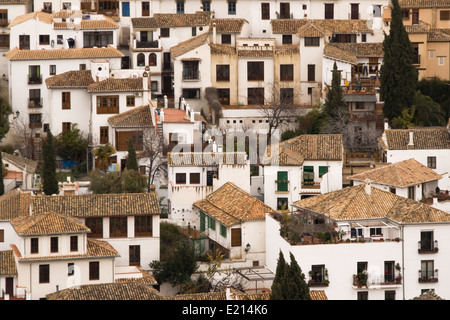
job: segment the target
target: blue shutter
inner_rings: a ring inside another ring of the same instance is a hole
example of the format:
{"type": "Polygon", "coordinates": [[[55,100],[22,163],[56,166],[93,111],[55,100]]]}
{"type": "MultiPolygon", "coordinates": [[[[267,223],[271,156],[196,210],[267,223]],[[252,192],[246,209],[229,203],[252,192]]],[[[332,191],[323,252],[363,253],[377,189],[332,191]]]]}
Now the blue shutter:
{"type": "Polygon", "coordinates": [[[125,17],[129,17],[130,15],[130,3],[128,2],[122,2],[122,16],[125,17]]]}

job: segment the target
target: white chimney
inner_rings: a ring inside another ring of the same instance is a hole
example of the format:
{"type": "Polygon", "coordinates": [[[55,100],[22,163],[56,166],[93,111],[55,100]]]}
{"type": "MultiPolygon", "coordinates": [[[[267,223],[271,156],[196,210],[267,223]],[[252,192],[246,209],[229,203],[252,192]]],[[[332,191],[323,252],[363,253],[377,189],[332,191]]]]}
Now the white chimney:
{"type": "Polygon", "coordinates": [[[197,112],[191,112],[190,117],[190,121],[192,122],[196,122],[194,121],[195,117],[195,113],[197,112]]]}
{"type": "Polygon", "coordinates": [[[164,95],[164,108],[168,108],[168,100],[167,95],[164,95]]]}
{"type": "Polygon", "coordinates": [[[190,110],[190,108],[189,104],[186,104],[186,115],[188,115],[190,110]]]}
{"type": "Polygon", "coordinates": [[[214,21],[213,25],[213,29],[212,42],[214,44],[216,44],[216,24],[214,21]]]}
{"type": "Polygon", "coordinates": [[[413,133],[413,131],[410,131],[409,134],[409,141],[408,146],[414,146],[413,133]]]}
{"type": "Polygon", "coordinates": [[[146,105],[148,102],[149,104],[149,89],[150,77],[150,73],[144,70],[142,79],[143,83],[143,103],[141,104],[146,105]]]}
{"type": "Polygon", "coordinates": [[[371,181],[368,179],[367,179],[363,182],[365,182],[364,189],[365,189],[365,193],[368,195],[371,195],[371,181]]]}
{"type": "Polygon", "coordinates": [[[160,121],[163,122],[164,122],[164,112],[162,108],[160,111],[160,121]]]}
{"type": "Polygon", "coordinates": [[[185,98],[182,98],[181,106],[183,107],[181,107],[183,111],[184,109],[185,111],[186,105],[186,103],[185,98]]]}
{"type": "Polygon", "coordinates": [[[384,120],[384,130],[388,130],[389,129],[389,125],[388,120],[386,117],[384,120]]]}
{"type": "Polygon", "coordinates": [[[212,150],[213,152],[217,152],[217,145],[215,141],[213,143],[212,150]]]}
{"type": "Polygon", "coordinates": [[[438,198],[437,197],[433,197],[433,205],[439,204],[438,203],[438,198]]]}

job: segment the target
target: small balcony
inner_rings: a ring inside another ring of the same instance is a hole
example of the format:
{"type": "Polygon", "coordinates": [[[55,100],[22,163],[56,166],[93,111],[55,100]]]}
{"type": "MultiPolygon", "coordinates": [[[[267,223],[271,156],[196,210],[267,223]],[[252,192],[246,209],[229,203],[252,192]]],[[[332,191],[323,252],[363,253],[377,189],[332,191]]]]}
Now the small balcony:
{"type": "Polygon", "coordinates": [[[418,281],[420,282],[418,283],[437,283],[438,281],[438,269],[434,270],[420,270],[418,271],[419,275],[418,281]]]}
{"type": "Polygon", "coordinates": [[[41,98],[29,98],[28,101],[28,107],[31,108],[41,108],[43,104],[43,99],[41,98]]]}
{"type": "Polygon", "coordinates": [[[40,75],[28,75],[28,84],[42,84],[42,76],[40,75]]]}
{"type": "Polygon", "coordinates": [[[136,41],[136,48],[158,48],[158,40],[154,40],[156,41],[136,41]]]}
{"type": "Polygon", "coordinates": [[[438,245],[438,241],[436,240],[432,242],[426,242],[418,241],[418,253],[421,254],[430,254],[437,253],[439,250],[438,245]]]}

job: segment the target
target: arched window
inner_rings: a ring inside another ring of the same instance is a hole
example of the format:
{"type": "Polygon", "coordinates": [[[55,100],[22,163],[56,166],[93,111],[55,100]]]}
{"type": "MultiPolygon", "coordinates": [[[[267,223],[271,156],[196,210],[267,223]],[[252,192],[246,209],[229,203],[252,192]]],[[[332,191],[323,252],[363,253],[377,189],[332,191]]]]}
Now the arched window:
{"type": "Polygon", "coordinates": [[[149,58],[149,66],[156,66],[157,64],[157,57],[155,53],[150,53],[149,58]]]}
{"type": "Polygon", "coordinates": [[[145,66],[145,55],[143,53],[139,53],[137,56],[137,64],[138,68],[140,66],[145,66]]]}

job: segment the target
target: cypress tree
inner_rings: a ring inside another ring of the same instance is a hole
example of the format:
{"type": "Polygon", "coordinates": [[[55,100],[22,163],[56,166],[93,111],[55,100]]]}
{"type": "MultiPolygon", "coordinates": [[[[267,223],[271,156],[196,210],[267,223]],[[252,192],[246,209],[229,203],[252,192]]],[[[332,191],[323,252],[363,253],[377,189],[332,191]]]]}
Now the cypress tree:
{"type": "Polygon", "coordinates": [[[126,166],[128,170],[133,170],[138,171],[138,165],[137,161],[136,152],[133,142],[130,138],[127,142],[128,146],[128,155],[126,163],[126,166]]]}
{"type": "Polygon", "coordinates": [[[3,177],[3,166],[2,157],[2,153],[0,150],[0,172],[1,176],[0,183],[0,196],[4,194],[5,193],[3,177]]]}
{"type": "Polygon", "coordinates": [[[50,129],[47,134],[47,139],[43,143],[43,156],[44,160],[43,169],[43,190],[46,195],[59,194],[59,189],[58,182],[56,172],[56,153],[52,134],[50,129]]]}
{"type": "Polygon", "coordinates": [[[417,71],[413,65],[414,50],[408,36],[402,21],[401,9],[398,0],[392,0],[391,24],[389,34],[385,36],[383,43],[384,56],[384,60],[380,70],[380,80],[381,84],[380,91],[381,95],[384,100],[383,115],[391,121],[393,118],[401,116],[404,109],[409,109],[412,105],[418,80],[418,75],[417,71]]]}
{"type": "Polygon", "coordinates": [[[308,285],[305,280],[305,276],[292,253],[290,253],[290,259],[291,261],[289,271],[289,279],[290,279],[289,283],[292,288],[292,295],[291,300],[310,300],[311,298],[309,293],[309,289],[308,285]]]}
{"type": "Polygon", "coordinates": [[[327,92],[326,100],[324,105],[324,109],[325,113],[329,118],[334,119],[338,119],[341,115],[347,111],[346,109],[347,105],[343,97],[343,91],[341,87],[341,77],[339,72],[335,61],[334,63],[332,74],[332,82],[331,87],[328,93],[327,92]]]}

